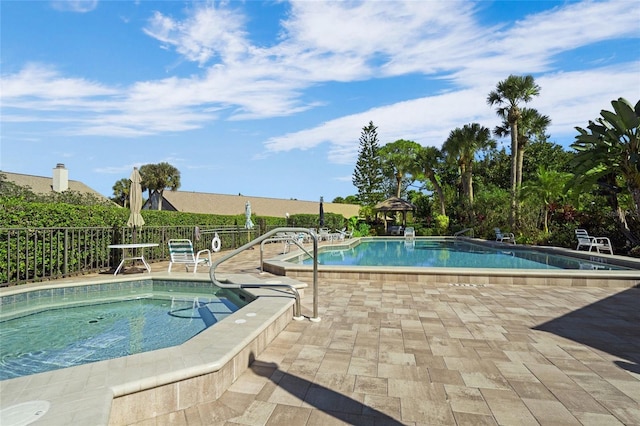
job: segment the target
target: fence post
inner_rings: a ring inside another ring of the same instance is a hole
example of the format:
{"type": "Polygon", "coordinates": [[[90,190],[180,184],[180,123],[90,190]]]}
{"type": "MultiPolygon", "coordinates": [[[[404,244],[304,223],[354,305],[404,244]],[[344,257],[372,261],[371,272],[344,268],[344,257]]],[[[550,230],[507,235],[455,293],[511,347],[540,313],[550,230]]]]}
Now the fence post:
{"type": "Polygon", "coordinates": [[[64,235],[63,266],[63,276],[67,276],[68,274],[68,257],[69,239],[68,232],[69,232],[68,228],[65,228],[64,235]]]}

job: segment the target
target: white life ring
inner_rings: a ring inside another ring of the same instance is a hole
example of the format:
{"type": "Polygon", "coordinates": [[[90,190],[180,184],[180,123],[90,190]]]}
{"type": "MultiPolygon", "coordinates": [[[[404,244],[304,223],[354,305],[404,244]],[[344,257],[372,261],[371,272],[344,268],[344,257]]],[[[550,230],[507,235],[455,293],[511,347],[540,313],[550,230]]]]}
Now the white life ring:
{"type": "Polygon", "coordinates": [[[221,248],[221,241],[217,233],[216,232],[211,242],[212,250],[215,252],[219,252],[221,248]]]}

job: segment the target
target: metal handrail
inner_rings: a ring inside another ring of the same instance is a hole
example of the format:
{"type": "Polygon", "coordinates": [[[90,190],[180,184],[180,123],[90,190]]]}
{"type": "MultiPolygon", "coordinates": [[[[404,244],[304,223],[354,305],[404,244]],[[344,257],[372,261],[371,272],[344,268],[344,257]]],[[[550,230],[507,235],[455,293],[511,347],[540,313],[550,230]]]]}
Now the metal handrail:
{"type": "MultiPolygon", "coordinates": [[[[278,236],[266,239],[261,242],[260,247],[260,264],[261,272],[264,272],[263,264],[264,250],[264,244],[272,242],[283,242],[287,244],[293,243],[311,258],[313,255],[307,251],[303,244],[302,246],[296,236],[288,235],[284,236],[278,236]]],[[[314,232],[309,230],[308,233],[311,234],[314,232]]]]}
{"type": "Polygon", "coordinates": [[[455,237],[461,236],[461,235],[466,233],[470,231],[470,235],[473,239],[474,235],[474,229],[472,228],[466,228],[464,229],[459,231],[455,233],[454,234],[455,237]]]}
{"type": "Polygon", "coordinates": [[[245,284],[236,284],[228,282],[222,282],[216,279],[215,270],[219,265],[240,253],[268,239],[273,235],[280,232],[300,232],[309,234],[312,238],[313,244],[313,316],[309,319],[314,322],[319,322],[320,318],[318,315],[318,287],[317,283],[318,271],[317,251],[318,245],[317,236],[307,228],[286,228],[276,228],[264,234],[242,246],[236,249],[212,263],[209,273],[212,283],[221,288],[231,288],[235,289],[242,288],[280,288],[285,287],[292,291],[296,299],[296,303],[294,315],[294,319],[302,319],[300,301],[300,295],[297,289],[293,286],[289,284],[273,284],[267,283],[245,284]]]}

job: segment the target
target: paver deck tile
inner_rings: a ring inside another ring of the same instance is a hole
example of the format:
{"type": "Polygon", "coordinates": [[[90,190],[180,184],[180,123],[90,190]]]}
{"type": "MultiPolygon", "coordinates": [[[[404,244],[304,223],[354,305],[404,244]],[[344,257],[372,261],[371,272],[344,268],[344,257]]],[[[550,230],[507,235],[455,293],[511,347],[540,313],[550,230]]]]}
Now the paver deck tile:
{"type": "Polygon", "coordinates": [[[471,413],[460,412],[454,411],[453,414],[457,425],[464,426],[462,425],[477,426],[493,426],[498,425],[492,415],[483,415],[471,413]]]}
{"type": "Polygon", "coordinates": [[[623,426],[623,423],[622,423],[612,415],[589,413],[574,413],[575,417],[580,421],[582,425],[587,426],[623,426]]]}
{"type": "Polygon", "coordinates": [[[531,412],[520,398],[514,391],[494,389],[482,389],[481,392],[491,411],[498,424],[503,425],[507,425],[538,426],[538,422],[531,412]]]}
{"type": "Polygon", "coordinates": [[[534,382],[509,380],[509,384],[516,392],[521,398],[536,399],[540,399],[555,400],[556,396],[545,386],[539,382],[534,382]]]}
{"type": "Polygon", "coordinates": [[[274,410],[271,416],[265,424],[265,425],[270,426],[295,425],[305,425],[307,422],[311,414],[312,409],[301,407],[294,407],[279,405],[277,405],[274,410]]]}
{"type": "Polygon", "coordinates": [[[449,385],[445,385],[445,391],[450,405],[454,412],[461,412],[485,415],[491,415],[491,412],[479,389],[465,386],[449,385]]]}
{"type": "Polygon", "coordinates": [[[556,426],[580,426],[580,422],[572,415],[570,411],[559,402],[557,401],[530,399],[523,398],[523,401],[536,418],[541,425],[556,426]]]}

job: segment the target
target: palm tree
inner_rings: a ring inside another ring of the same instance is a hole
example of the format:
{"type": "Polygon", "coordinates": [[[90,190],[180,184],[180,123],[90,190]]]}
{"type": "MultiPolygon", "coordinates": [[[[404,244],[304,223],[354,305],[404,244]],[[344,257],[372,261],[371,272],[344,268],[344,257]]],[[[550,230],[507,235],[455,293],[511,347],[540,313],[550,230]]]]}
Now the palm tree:
{"type": "Polygon", "coordinates": [[[423,147],[418,153],[416,160],[416,168],[432,185],[438,196],[440,207],[440,215],[446,215],[445,206],[445,197],[436,172],[437,167],[443,159],[443,153],[435,147],[429,146],[427,147],[423,147]]]}
{"type": "Polygon", "coordinates": [[[142,178],[142,187],[149,190],[149,199],[152,203],[157,202],[157,210],[161,210],[164,190],[169,189],[175,192],[180,186],[180,173],[177,168],[165,162],[155,164],[149,164],[141,166],[139,171],[142,178]],[[156,196],[154,201],[154,194],[156,196]]]}
{"type": "Polygon", "coordinates": [[[396,182],[395,196],[400,198],[402,191],[402,182],[405,177],[413,172],[415,167],[415,161],[419,152],[423,148],[419,144],[413,141],[403,140],[401,139],[388,144],[382,147],[379,152],[383,165],[383,169],[393,174],[396,182]]]}
{"type": "MultiPolygon", "coordinates": [[[[542,115],[535,109],[524,107],[521,111],[521,119],[517,126],[519,134],[517,137],[517,159],[516,182],[517,188],[522,185],[524,157],[525,152],[530,142],[535,141],[543,141],[547,139],[546,131],[552,120],[546,115],[542,115]]],[[[510,135],[511,127],[505,118],[501,125],[497,126],[494,130],[495,136],[504,137],[510,135]]]]}
{"type": "Polygon", "coordinates": [[[449,136],[443,145],[443,151],[447,153],[451,158],[456,160],[460,171],[464,193],[468,200],[471,207],[474,201],[473,186],[473,165],[476,153],[481,150],[495,148],[496,144],[491,138],[491,133],[489,129],[477,123],[463,125],[463,128],[457,128],[450,132],[449,136]]]}
{"type": "Polygon", "coordinates": [[[514,229],[516,225],[517,213],[517,196],[518,142],[518,125],[521,118],[520,104],[529,102],[533,96],[539,95],[540,91],[540,87],[535,83],[534,79],[531,75],[523,76],[510,75],[508,78],[498,83],[495,90],[490,92],[487,99],[487,103],[492,106],[497,105],[497,114],[508,122],[510,128],[511,144],[511,198],[510,221],[511,228],[514,229]]]}
{"type": "Polygon", "coordinates": [[[636,218],[640,216],[640,101],[633,107],[624,97],[611,102],[614,112],[602,110],[600,118],[589,122],[588,131],[579,127],[575,127],[579,134],[571,147],[578,152],[571,162],[576,178],[572,183],[574,188],[587,189],[597,184],[607,195],[608,202],[615,214],[619,227],[624,235],[635,245],[640,244],[640,236],[634,235],[627,224],[625,204],[619,196],[626,192],[631,198],[632,209],[636,218]]]}
{"type": "Polygon", "coordinates": [[[116,181],[112,188],[113,192],[113,196],[111,200],[124,207],[127,207],[127,203],[129,198],[130,182],[128,178],[123,178],[117,181],[116,181]]]}

